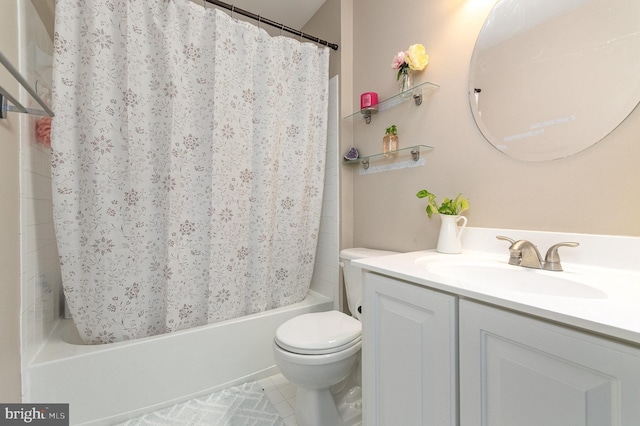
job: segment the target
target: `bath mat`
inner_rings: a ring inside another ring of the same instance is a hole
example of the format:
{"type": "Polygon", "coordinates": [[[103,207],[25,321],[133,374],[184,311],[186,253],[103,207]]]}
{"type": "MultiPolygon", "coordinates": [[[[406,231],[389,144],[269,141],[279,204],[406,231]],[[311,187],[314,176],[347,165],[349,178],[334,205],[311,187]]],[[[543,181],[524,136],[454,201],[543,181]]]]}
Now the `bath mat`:
{"type": "Polygon", "coordinates": [[[221,426],[285,426],[276,409],[265,394],[262,388],[255,382],[251,382],[209,395],[193,399],[186,402],[169,407],[120,424],[119,426],[221,426]]]}

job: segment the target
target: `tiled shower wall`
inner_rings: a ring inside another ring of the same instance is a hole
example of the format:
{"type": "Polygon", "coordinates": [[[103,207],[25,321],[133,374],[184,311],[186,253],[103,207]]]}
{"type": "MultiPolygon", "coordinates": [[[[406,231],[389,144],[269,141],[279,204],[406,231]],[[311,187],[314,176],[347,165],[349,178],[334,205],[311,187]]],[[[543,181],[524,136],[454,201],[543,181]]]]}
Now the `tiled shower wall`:
{"type": "Polygon", "coordinates": [[[338,76],[334,76],[329,83],[329,111],[325,179],[322,214],[314,271],[311,285],[311,289],[333,299],[335,308],[338,308],[339,300],[338,286],[339,272],[339,240],[338,236],[339,226],[339,191],[338,176],[339,156],[338,152],[339,140],[338,76]]]}
{"type": "MultiPolygon", "coordinates": [[[[22,114],[21,119],[20,136],[21,152],[20,157],[21,249],[21,347],[24,384],[28,366],[51,331],[60,315],[61,277],[53,223],[50,162],[50,150],[36,142],[35,131],[37,116],[22,114]]],[[[20,61],[19,68],[22,74],[42,98],[46,101],[50,101],[52,62],[52,41],[30,0],[20,0],[19,5],[19,27],[20,61]]],[[[41,109],[39,105],[27,95],[23,94],[22,99],[29,108],[41,109]]]]}

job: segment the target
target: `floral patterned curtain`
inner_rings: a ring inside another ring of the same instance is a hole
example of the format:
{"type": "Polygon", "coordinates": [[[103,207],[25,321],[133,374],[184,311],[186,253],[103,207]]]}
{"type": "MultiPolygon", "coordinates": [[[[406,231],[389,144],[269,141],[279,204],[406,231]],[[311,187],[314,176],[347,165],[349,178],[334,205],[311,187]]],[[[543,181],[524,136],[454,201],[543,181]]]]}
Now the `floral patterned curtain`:
{"type": "Polygon", "coordinates": [[[310,284],[319,224],[324,174],[328,95],[328,49],[285,37],[272,37],[256,26],[230,18],[225,12],[180,0],[57,0],[54,64],[54,117],[52,133],[54,196],[54,217],[62,267],[64,291],[76,325],[86,343],[108,343],[174,331],[271,309],[303,300],[310,284]]]}

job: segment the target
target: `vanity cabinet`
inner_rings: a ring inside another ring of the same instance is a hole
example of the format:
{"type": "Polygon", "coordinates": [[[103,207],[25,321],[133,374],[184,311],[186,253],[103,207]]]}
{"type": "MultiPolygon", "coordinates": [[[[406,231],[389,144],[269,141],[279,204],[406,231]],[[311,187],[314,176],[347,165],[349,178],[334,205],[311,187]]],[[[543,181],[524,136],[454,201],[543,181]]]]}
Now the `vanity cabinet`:
{"type": "Polygon", "coordinates": [[[541,426],[620,426],[640,424],[640,349],[540,320],[466,300],[459,301],[460,405],[460,426],[541,426]]]}
{"type": "Polygon", "coordinates": [[[363,424],[368,426],[423,425],[456,426],[622,426],[640,425],[640,347],[581,331],[552,322],[429,288],[422,285],[368,271],[364,273],[363,298],[363,424]]]}
{"type": "Polygon", "coordinates": [[[456,298],[447,294],[430,290],[414,284],[367,272],[364,281],[362,373],[363,389],[363,423],[368,426],[457,425],[456,298]]]}

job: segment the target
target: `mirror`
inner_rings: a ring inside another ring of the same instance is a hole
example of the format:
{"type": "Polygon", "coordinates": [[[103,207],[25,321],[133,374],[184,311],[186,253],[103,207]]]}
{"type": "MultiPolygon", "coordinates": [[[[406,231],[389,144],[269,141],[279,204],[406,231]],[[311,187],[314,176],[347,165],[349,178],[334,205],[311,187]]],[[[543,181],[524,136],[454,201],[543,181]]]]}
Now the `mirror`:
{"type": "Polygon", "coordinates": [[[640,100],[640,1],[620,0],[499,0],[490,13],[480,33],[472,56],[469,81],[469,100],[476,123],[487,140],[506,155],[523,161],[544,161],[566,157],[590,147],[615,129],[634,109],[640,100]]]}

